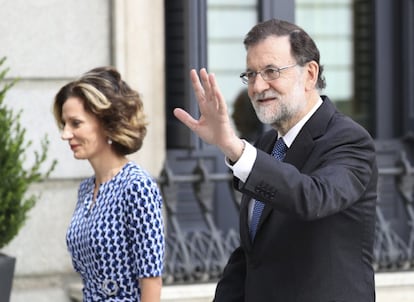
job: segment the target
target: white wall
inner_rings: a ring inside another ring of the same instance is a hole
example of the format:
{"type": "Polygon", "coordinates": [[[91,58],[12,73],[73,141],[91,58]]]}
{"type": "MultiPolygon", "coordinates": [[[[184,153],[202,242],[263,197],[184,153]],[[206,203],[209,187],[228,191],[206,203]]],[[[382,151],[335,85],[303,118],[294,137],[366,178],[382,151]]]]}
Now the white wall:
{"type": "Polygon", "coordinates": [[[27,152],[27,165],[33,161],[33,149],[39,149],[41,139],[47,134],[50,140],[49,153],[49,163],[54,159],[58,159],[58,164],[49,181],[34,185],[29,192],[40,193],[40,199],[30,213],[26,224],[16,238],[2,251],[18,259],[11,302],[69,301],[66,291],[69,282],[79,280],[72,267],[65,243],[65,232],[75,205],[78,184],[82,178],[91,175],[92,171],[87,162],[75,160],[67,144],[61,140],[51,112],[54,95],[62,85],[94,67],[105,65],[113,65],[119,69],[128,83],[141,93],[150,125],[143,149],[130,157],[145,168],[154,176],[158,176],[163,164],[165,155],[164,112],[164,47],[163,0],[70,0],[0,0],[0,57],[7,56],[5,66],[9,68],[8,79],[20,78],[19,82],[7,94],[5,104],[17,110],[22,110],[21,123],[27,130],[25,137],[33,142],[33,148],[27,152]]]}

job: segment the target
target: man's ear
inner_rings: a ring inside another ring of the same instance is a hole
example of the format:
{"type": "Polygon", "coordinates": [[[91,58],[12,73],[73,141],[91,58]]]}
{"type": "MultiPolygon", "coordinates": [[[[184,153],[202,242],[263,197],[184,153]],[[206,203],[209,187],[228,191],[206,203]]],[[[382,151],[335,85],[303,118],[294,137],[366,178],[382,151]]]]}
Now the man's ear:
{"type": "Polygon", "coordinates": [[[315,89],[316,85],[317,85],[319,70],[319,66],[315,61],[311,61],[307,63],[305,67],[306,69],[305,87],[307,91],[315,89]]]}

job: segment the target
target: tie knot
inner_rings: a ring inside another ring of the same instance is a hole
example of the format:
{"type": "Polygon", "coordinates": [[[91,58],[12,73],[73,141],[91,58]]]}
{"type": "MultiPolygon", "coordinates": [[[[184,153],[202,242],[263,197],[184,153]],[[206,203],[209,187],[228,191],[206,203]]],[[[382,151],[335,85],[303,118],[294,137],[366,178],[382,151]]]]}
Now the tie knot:
{"type": "Polygon", "coordinates": [[[287,150],[288,149],[286,144],[284,142],[283,138],[279,138],[276,142],[273,149],[272,154],[277,160],[282,160],[284,157],[287,150]]]}

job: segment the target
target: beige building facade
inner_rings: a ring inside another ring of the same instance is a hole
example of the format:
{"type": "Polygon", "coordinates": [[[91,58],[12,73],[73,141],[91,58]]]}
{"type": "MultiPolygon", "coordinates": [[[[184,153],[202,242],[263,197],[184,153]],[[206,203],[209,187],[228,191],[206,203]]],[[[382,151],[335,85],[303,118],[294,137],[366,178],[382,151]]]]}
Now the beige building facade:
{"type": "Polygon", "coordinates": [[[50,141],[49,150],[49,163],[56,158],[58,163],[48,182],[33,186],[30,190],[41,195],[37,205],[30,211],[28,220],[19,234],[2,252],[16,257],[16,269],[11,302],[35,301],[62,302],[70,301],[67,288],[78,279],[74,272],[66,249],[65,234],[76,200],[78,184],[82,178],[89,176],[92,172],[87,162],[75,160],[67,143],[61,140],[59,132],[53,119],[51,108],[55,94],[62,85],[94,67],[106,65],[115,66],[131,86],[139,91],[142,96],[149,123],[148,133],[142,149],[130,157],[157,178],[165,159],[164,130],[164,45],[163,1],[129,0],[76,0],[72,1],[56,0],[20,0],[12,1],[0,0],[0,57],[7,56],[5,67],[9,68],[8,79],[20,79],[6,97],[6,104],[17,110],[22,110],[21,123],[27,129],[26,138],[33,142],[33,150],[28,150],[26,159],[30,162],[34,149],[38,149],[43,136],[47,135],[50,141]]]}
{"type": "MultiPolygon", "coordinates": [[[[8,79],[20,79],[7,96],[6,103],[22,113],[21,123],[27,130],[27,138],[33,142],[32,148],[38,149],[43,136],[47,135],[50,141],[49,160],[57,159],[58,165],[48,181],[32,186],[30,191],[40,195],[39,201],[29,214],[29,219],[19,234],[2,252],[17,258],[16,271],[11,302],[67,302],[80,295],[79,277],[74,273],[66,248],[65,234],[76,200],[78,184],[82,178],[89,176],[92,172],[87,162],[75,160],[66,143],[61,140],[51,112],[54,95],[61,86],[92,68],[104,65],[113,65],[119,70],[130,85],[141,93],[150,125],[143,149],[130,157],[150,172],[154,177],[158,176],[166,159],[165,109],[164,20],[164,0],[12,0],[0,0],[0,57],[7,56],[6,67],[10,68],[8,79]]],[[[236,74],[244,68],[244,54],[241,40],[244,34],[256,21],[256,0],[209,0],[209,64],[223,85],[226,97],[230,102],[242,87],[236,74]],[[227,19],[226,13],[232,15],[239,8],[241,18],[234,18],[229,26],[219,23],[227,19]],[[232,49],[227,58],[223,49],[232,49]]],[[[410,272],[377,274],[377,301],[411,301],[414,294],[414,274],[410,272]]],[[[191,285],[168,286],[163,289],[163,301],[183,301],[192,302],[211,301],[216,284],[191,285]]],[[[309,0],[296,1],[298,6],[313,10],[309,0]]],[[[296,18],[305,26],[305,14],[303,9],[296,18]]],[[[350,7],[351,0],[333,1],[350,7]]],[[[28,163],[32,160],[33,150],[29,149],[27,155],[28,163]]],[[[347,67],[340,66],[343,72],[347,78],[347,67]]],[[[322,6],[330,1],[320,1],[322,6]]]]}

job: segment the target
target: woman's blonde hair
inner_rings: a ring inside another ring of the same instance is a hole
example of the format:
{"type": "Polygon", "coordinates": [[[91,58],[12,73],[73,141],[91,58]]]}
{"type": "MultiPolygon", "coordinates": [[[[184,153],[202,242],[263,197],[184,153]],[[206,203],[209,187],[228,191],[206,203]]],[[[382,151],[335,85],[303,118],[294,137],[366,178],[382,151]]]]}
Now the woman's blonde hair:
{"type": "Polygon", "coordinates": [[[95,68],[86,73],[80,78],[67,84],[61,88],[55,97],[53,108],[54,117],[60,129],[63,129],[64,125],[62,118],[62,107],[66,100],[71,97],[76,97],[82,100],[86,111],[96,116],[101,123],[108,138],[113,141],[112,146],[117,154],[126,155],[138,151],[142,146],[147,129],[147,124],[145,115],[143,111],[143,104],[138,92],[130,88],[128,84],[122,80],[120,73],[112,66],[95,68]]]}

